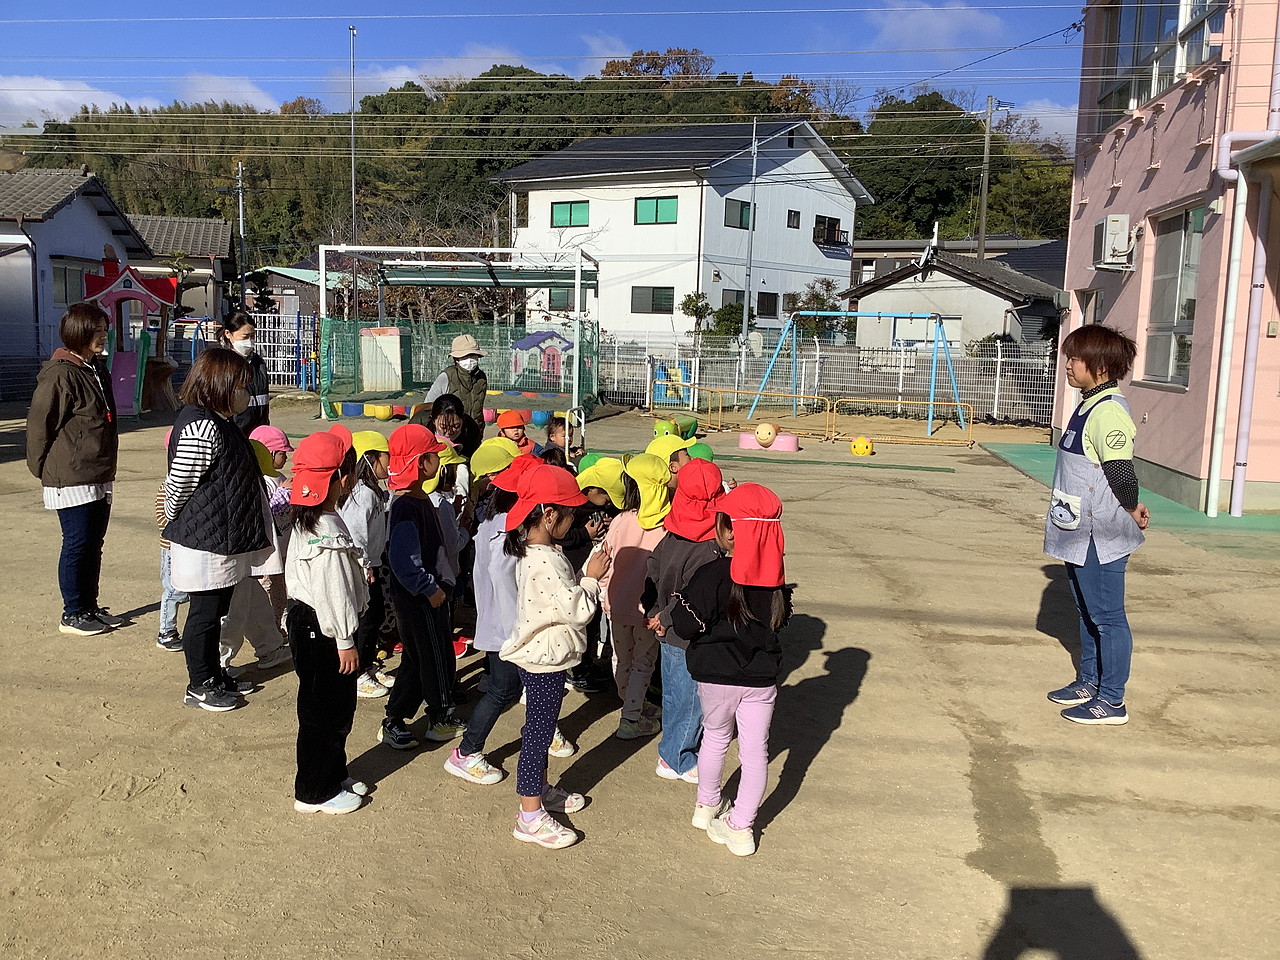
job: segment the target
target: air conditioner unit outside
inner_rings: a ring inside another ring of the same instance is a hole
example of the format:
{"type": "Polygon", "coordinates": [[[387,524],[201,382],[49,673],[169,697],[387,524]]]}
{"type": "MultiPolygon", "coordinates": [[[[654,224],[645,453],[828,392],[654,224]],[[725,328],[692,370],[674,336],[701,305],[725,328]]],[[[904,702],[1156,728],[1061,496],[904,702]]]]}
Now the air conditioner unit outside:
{"type": "Polygon", "coordinates": [[[1128,215],[1120,214],[1103,217],[1095,223],[1093,245],[1093,269],[1116,270],[1132,270],[1132,249],[1128,215]]]}

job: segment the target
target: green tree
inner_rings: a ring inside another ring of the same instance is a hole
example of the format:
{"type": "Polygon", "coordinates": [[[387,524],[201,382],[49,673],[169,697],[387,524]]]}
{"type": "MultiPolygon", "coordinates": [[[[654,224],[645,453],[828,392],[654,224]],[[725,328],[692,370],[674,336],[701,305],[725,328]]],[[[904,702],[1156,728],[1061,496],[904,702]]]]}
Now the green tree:
{"type": "Polygon", "coordinates": [[[681,313],[693,319],[695,334],[701,332],[703,324],[714,312],[704,291],[685,295],[680,304],[681,313]]]}

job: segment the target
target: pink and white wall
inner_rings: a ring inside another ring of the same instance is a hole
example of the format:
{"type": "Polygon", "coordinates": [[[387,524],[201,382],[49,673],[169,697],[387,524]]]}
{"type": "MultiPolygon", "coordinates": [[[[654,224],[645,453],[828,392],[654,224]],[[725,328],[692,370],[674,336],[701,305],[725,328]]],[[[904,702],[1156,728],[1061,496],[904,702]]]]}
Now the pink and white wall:
{"type": "MultiPolygon", "coordinates": [[[[1138,424],[1137,469],[1141,484],[1155,492],[1213,514],[1280,510],[1280,319],[1276,295],[1280,240],[1280,202],[1272,204],[1280,175],[1279,0],[1221,3],[1136,0],[1091,0],[1086,9],[1079,120],[1066,284],[1074,296],[1062,336],[1086,322],[1103,322],[1135,337],[1139,350],[1131,382],[1122,385],[1138,424]],[[1127,216],[1129,227],[1110,268],[1095,266],[1095,224],[1115,215],[1127,216]]],[[[1079,395],[1061,381],[1055,399],[1055,441],[1079,395]]]]}

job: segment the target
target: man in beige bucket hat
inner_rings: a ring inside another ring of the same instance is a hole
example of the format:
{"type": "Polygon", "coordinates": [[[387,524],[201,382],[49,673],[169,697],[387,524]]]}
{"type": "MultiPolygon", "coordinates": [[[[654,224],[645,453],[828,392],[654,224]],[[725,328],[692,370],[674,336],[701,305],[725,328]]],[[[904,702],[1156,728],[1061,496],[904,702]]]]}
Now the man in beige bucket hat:
{"type": "Polygon", "coordinates": [[[480,358],[486,355],[473,335],[463,334],[453,338],[450,352],[453,362],[436,378],[425,397],[426,403],[432,403],[439,397],[446,394],[453,394],[461,400],[465,411],[483,431],[483,408],[488,386],[486,373],[479,367],[480,358]]]}

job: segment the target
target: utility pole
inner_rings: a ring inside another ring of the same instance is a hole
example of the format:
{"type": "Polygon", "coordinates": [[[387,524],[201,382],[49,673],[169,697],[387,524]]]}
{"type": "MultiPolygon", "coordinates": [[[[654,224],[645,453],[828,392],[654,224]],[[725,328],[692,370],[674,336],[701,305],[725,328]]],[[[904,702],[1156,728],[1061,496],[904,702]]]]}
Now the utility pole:
{"type": "Polygon", "coordinates": [[[985,113],[983,162],[981,169],[977,247],[976,257],[980,260],[985,258],[987,212],[990,172],[990,159],[993,112],[997,110],[1008,110],[1013,104],[998,100],[988,94],[985,113]]]}
{"type": "MultiPolygon", "coordinates": [[[[351,204],[351,245],[358,244],[356,178],[356,142],[355,138],[356,124],[356,76],[355,72],[356,56],[356,41],[357,31],[354,25],[350,25],[350,77],[351,99],[350,128],[350,182],[351,204]]],[[[351,263],[352,285],[350,298],[352,318],[358,317],[358,285],[357,262],[353,255],[351,263]]],[[[327,283],[327,278],[321,277],[320,282],[327,283]]]]}
{"type": "Polygon", "coordinates": [[[751,277],[753,262],[753,244],[755,229],[757,161],[758,157],[757,118],[753,118],[751,153],[752,162],[748,209],[748,230],[745,275],[745,285],[742,324],[742,342],[744,357],[749,331],[749,318],[752,301],[752,290],[751,277]]]}
{"type": "Polygon", "coordinates": [[[247,306],[245,287],[246,261],[244,197],[243,163],[238,160],[237,165],[236,191],[238,200],[238,216],[239,250],[238,262],[239,270],[240,302],[242,306],[247,306]]]}

